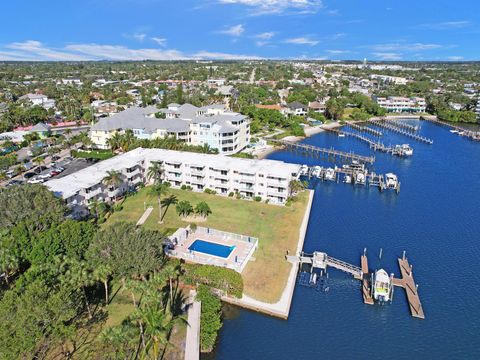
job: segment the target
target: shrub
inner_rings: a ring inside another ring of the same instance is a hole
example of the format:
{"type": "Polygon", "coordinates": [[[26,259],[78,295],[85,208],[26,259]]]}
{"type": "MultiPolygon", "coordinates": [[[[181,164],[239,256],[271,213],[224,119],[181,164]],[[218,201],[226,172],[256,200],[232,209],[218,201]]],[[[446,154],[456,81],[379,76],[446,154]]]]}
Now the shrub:
{"type": "Polygon", "coordinates": [[[205,190],[204,188],[204,193],[209,194],[215,195],[216,193],[216,191],[208,188],[206,188],[205,190]]]}
{"type": "Polygon", "coordinates": [[[243,280],[240,274],[231,269],[218,267],[211,265],[189,264],[186,263],[181,266],[185,269],[183,276],[183,282],[190,285],[203,284],[219,290],[229,295],[239,298],[242,296],[243,290],[243,280]]]}
{"type": "Polygon", "coordinates": [[[228,195],[228,197],[232,197],[236,194],[234,192],[230,192],[228,195]]]}
{"type": "Polygon", "coordinates": [[[209,352],[213,350],[218,334],[218,332],[222,326],[221,315],[221,301],[214,295],[209,287],[204,285],[199,285],[196,299],[201,301],[201,314],[200,337],[201,352],[209,352]]]}
{"type": "Polygon", "coordinates": [[[186,185],[182,185],[181,188],[181,190],[186,190],[187,188],[187,186],[186,185]]]}
{"type": "Polygon", "coordinates": [[[259,196],[255,196],[254,199],[254,201],[259,202],[261,202],[262,198],[259,196]]]}

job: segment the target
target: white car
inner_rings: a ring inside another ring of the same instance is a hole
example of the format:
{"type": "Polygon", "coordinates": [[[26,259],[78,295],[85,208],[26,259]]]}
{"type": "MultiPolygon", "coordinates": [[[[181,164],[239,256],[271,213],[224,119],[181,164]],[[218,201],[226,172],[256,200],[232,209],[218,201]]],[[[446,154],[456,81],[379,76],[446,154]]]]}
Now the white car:
{"type": "Polygon", "coordinates": [[[36,184],[43,183],[44,181],[44,179],[38,178],[33,178],[27,181],[29,182],[27,183],[32,184],[36,184]]]}
{"type": "Polygon", "coordinates": [[[43,179],[41,180],[47,179],[51,177],[51,174],[50,173],[46,173],[44,174],[38,175],[37,179],[38,178],[39,179],[43,179]]]}

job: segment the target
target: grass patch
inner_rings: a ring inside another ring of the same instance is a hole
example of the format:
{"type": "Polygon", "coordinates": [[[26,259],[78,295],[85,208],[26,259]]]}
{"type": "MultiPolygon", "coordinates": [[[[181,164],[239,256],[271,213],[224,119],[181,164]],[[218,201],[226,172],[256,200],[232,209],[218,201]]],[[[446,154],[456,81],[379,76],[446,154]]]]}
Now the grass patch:
{"type": "Polygon", "coordinates": [[[105,151],[100,150],[97,150],[93,151],[73,151],[71,152],[73,157],[78,158],[91,159],[106,160],[116,155],[111,151],[109,150],[103,150],[105,151]]]}
{"type": "MultiPolygon", "coordinates": [[[[255,260],[248,263],[242,275],[244,282],[244,293],[259,300],[272,303],[278,301],[285,286],[291,265],[286,262],[284,256],[287,249],[294,254],[298,243],[299,231],[308,201],[308,192],[300,193],[297,200],[287,207],[271,205],[257,202],[240,200],[202,193],[174,189],[170,189],[170,194],[176,195],[179,201],[186,200],[194,205],[201,201],[207,202],[213,212],[203,224],[199,225],[259,238],[259,247],[253,256],[255,260]]],[[[159,216],[156,198],[148,197],[148,186],[125,200],[122,211],[116,212],[108,219],[107,225],[118,221],[130,221],[137,222],[144,211],[144,204],[154,206],[154,210],[144,225],[146,228],[160,230],[164,233],[171,234],[178,228],[188,225],[176,213],[174,206],[170,207],[165,216],[163,224],[158,224],[159,216]]]]}

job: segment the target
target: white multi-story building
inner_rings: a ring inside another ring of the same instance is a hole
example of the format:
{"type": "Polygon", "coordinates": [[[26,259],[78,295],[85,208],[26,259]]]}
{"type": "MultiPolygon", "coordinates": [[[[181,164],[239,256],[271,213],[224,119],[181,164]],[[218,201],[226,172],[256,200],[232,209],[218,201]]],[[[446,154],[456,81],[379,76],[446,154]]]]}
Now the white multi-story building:
{"type": "Polygon", "coordinates": [[[274,160],[255,160],[159,149],[148,149],[138,148],[129,152],[98,163],[61,178],[50,180],[44,184],[52,191],[63,198],[76,216],[80,217],[87,214],[89,202],[93,200],[106,201],[111,201],[127,192],[136,188],[142,183],[148,183],[152,179],[147,179],[146,174],[152,163],[159,163],[163,171],[163,181],[169,182],[173,188],[180,188],[184,185],[192,187],[193,191],[202,192],[208,189],[213,190],[219,195],[227,196],[238,193],[242,198],[249,199],[259,197],[264,201],[275,204],[284,204],[289,196],[289,185],[291,180],[298,179],[300,165],[286,163],[274,160]],[[103,179],[111,169],[120,173],[121,183],[114,187],[105,186],[103,179]]]}
{"type": "Polygon", "coordinates": [[[403,112],[418,113],[425,112],[426,108],[426,102],[424,98],[416,97],[406,98],[408,97],[401,97],[393,96],[388,98],[380,97],[376,97],[372,98],[377,102],[377,104],[381,107],[385,109],[389,112],[395,112],[399,113],[403,112]]]}
{"type": "Polygon", "coordinates": [[[227,111],[223,105],[212,105],[199,108],[190,104],[179,105],[175,104],[170,104],[167,109],[161,109],[151,106],[145,108],[133,107],[112,116],[101,119],[91,127],[90,137],[95,146],[102,149],[108,148],[108,139],[118,132],[123,133],[130,128],[138,139],[149,139],[162,138],[166,136],[172,136],[191,145],[207,145],[218,150],[219,154],[231,154],[239,152],[247,146],[250,141],[250,122],[247,117],[238,113],[227,111]],[[164,119],[155,117],[159,113],[163,114],[164,119]]]}
{"type": "Polygon", "coordinates": [[[480,97],[477,102],[476,110],[477,118],[480,122],[480,97]]]}

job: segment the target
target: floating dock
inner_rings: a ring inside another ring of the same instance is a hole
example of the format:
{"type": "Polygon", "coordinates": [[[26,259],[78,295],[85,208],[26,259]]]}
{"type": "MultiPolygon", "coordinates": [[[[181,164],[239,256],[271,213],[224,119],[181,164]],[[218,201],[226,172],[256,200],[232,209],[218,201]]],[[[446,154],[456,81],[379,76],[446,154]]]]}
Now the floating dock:
{"type": "MultiPolygon", "coordinates": [[[[361,281],[362,285],[362,295],[365,304],[373,305],[375,303],[372,295],[373,291],[372,286],[372,274],[369,270],[368,259],[365,252],[361,257],[361,268],[330,256],[323,252],[315,252],[312,254],[306,254],[302,253],[296,256],[286,255],[286,260],[294,264],[302,265],[303,264],[310,264],[312,267],[311,274],[314,268],[319,269],[325,273],[328,267],[332,267],[352,275],[354,279],[361,281]]],[[[397,259],[401,273],[401,278],[395,278],[392,273],[390,278],[392,286],[400,287],[405,290],[410,310],[411,316],[420,319],[425,319],[425,316],[418,292],[418,287],[414,280],[412,272],[412,267],[409,263],[404,253],[402,258],[397,259]]],[[[309,283],[313,277],[308,277],[309,283]]]]}
{"type": "Polygon", "coordinates": [[[375,161],[375,157],[371,156],[364,156],[351,152],[347,152],[336,150],[332,148],[328,149],[305,144],[302,144],[284,140],[275,140],[284,146],[286,150],[293,151],[303,154],[306,156],[311,157],[322,159],[333,162],[339,161],[345,163],[349,163],[356,162],[364,164],[373,164],[375,161]]]}

